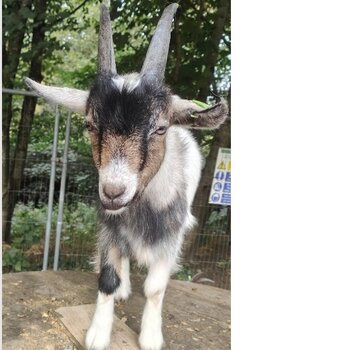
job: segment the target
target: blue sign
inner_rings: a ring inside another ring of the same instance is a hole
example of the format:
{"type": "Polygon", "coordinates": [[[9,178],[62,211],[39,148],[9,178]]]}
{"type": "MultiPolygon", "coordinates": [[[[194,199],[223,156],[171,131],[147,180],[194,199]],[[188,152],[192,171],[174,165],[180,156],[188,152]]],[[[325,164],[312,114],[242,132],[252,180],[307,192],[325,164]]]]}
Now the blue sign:
{"type": "Polygon", "coordinates": [[[219,182],[216,182],[213,187],[215,191],[219,192],[221,190],[222,186],[223,185],[219,182]]]}
{"type": "Polygon", "coordinates": [[[231,193],[231,183],[229,182],[225,182],[223,188],[223,192],[226,193],[231,193]]]}
{"type": "Polygon", "coordinates": [[[214,202],[218,202],[220,199],[220,194],[219,193],[215,193],[211,196],[211,200],[214,202]]]}
{"type": "Polygon", "coordinates": [[[228,194],[223,193],[221,197],[221,203],[224,204],[230,204],[231,202],[231,196],[232,195],[228,194]]]}
{"type": "Polygon", "coordinates": [[[212,204],[218,205],[222,205],[226,206],[231,205],[231,160],[230,155],[231,153],[229,148],[219,148],[214,172],[213,173],[212,184],[208,202],[212,204]]]}
{"type": "Polygon", "coordinates": [[[222,171],[218,171],[215,175],[215,179],[219,180],[223,180],[225,176],[225,173],[222,171]]]}

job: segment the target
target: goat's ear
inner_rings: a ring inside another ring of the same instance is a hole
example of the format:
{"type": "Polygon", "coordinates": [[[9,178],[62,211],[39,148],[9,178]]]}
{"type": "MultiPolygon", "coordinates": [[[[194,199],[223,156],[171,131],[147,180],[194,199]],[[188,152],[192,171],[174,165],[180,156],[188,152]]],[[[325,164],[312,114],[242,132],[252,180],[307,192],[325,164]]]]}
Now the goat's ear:
{"type": "Polygon", "coordinates": [[[25,78],[25,82],[28,87],[35,92],[36,92],[39,97],[42,97],[50,103],[55,104],[61,105],[72,111],[85,115],[86,113],[86,106],[89,92],[70,88],[50,87],[36,82],[28,78],[25,78]]]}
{"type": "Polygon", "coordinates": [[[172,97],[172,102],[173,116],[172,123],[176,125],[181,125],[189,128],[200,129],[214,129],[219,127],[226,119],[228,115],[228,107],[227,102],[224,98],[220,98],[219,102],[212,106],[206,107],[201,107],[193,101],[189,100],[182,99],[174,94],[172,97]]]}

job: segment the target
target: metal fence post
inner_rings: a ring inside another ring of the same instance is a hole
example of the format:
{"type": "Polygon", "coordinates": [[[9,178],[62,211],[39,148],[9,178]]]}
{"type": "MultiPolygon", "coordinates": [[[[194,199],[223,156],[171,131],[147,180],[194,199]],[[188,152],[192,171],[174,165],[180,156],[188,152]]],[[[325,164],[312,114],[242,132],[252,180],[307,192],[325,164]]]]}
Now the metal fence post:
{"type": "Polygon", "coordinates": [[[57,145],[58,141],[59,123],[59,118],[60,118],[58,106],[56,104],[55,109],[55,117],[54,136],[52,153],[51,162],[51,167],[50,182],[49,191],[48,210],[46,226],[45,237],[44,253],[43,262],[43,266],[42,270],[46,272],[48,265],[48,261],[49,247],[51,230],[52,216],[53,203],[54,191],[55,181],[56,167],[57,145]]]}
{"type": "Polygon", "coordinates": [[[69,143],[71,119],[72,112],[69,112],[66,123],[65,143],[64,148],[62,173],[60,189],[59,202],[58,214],[56,230],[56,236],[55,249],[54,260],[53,271],[57,271],[58,267],[60,248],[60,244],[62,227],[63,213],[64,205],[65,189],[67,173],[69,143]]]}

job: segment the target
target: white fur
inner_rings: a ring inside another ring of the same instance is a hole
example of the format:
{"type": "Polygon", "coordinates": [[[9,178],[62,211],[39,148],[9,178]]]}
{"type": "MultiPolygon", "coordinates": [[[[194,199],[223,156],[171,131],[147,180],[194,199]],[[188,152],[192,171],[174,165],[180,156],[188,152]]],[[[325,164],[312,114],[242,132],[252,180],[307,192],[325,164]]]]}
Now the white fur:
{"type": "Polygon", "coordinates": [[[91,325],[87,333],[85,341],[88,350],[103,350],[109,345],[113,321],[114,300],[113,295],[106,295],[98,291],[98,296],[97,300],[96,309],[91,325]]]}
{"type": "Polygon", "coordinates": [[[170,274],[173,268],[174,262],[163,260],[161,260],[150,267],[146,281],[145,280],[144,291],[147,299],[143,314],[141,326],[141,331],[139,341],[142,350],[160,350],[163,344],[162,328],[162,318],[161,316],[163,299],[170,274]]]}
{"type": "Polygon", "coordinates": [[[147,300],[143,313],[142,320],[141,328],[141,332],[139,338],[139,342],[142,350],[160,350],[162,347],[164,342],[161,327],[162,326],[161,309],[162,305],[155,305],[151,302],[147,300]]]}
{"type": "Polygon", "coordinates": [[[133,90],[140,84],[141,80],[138,74],[136,73],[132,73],[125,75],[121,76],[117,76],[117,77],[112,79],[112,80],[115,85],[120,91],[124,88],[129,92],[133,90]]]}
{"type": "Polygon", "coordinates": [[[99,189],[100,197],[104,197],[103,190],[103,186],[109,184],[116,185],[120,184],[126,186],[124,194],[117,198],[121,205],[127,204],[134,196],[136,192],[138,183],[138,178],[137,174],[133,173],[130,169],[125,158],[120,158],[120,157],[112,160],[108,165],[104,167],[99,170],[99,189]]]}
{"type": "Polygon", "coordinates": [[[118,215],[122,213],[127,210],[127,207],[123,207],[117,210],[111,210],[105,209],[105,212],[110,215],[112,216],[114,215],[118,215]]]}
{"type": "Polygon", "coordinates": [[[188,144],[187,152],[184,154],[185,158],[184,173],[187,187],[186,192],[188,203],[192,203],[199,183],[202,168],[203,164],[203,159],[198,145],[195,141],[192,135],[189,131],[179,127],[178,129],[181,130],[178,135],[181,137],[182,141],[188,144]]]}
{"type": "Polygon", "coordinates": [[[131,293],[131,289],[130,278],[129,273],[130,275],[130,265],[129,258],[123,258],[125,257],[121,258],[121,266],[120,275],[121,283],[119,287],[117,289],[115,295],[115,299],[118,300],[123,299],[121,300],[126,300],[129,296],[131,293]]]}
{"type": "Polygon", "coordinates": [[[172,126],[167,130],[166,147],[166,152],[161,167],[157,173],[149,183],[145,191],[144,195],[149,198],[155,209],[161,209],[167,207],[175,198],[179,189],[184,181],[186,185],[186,192],[188,203],[192,203],[199,180],[202,166],[202,157],[198,146],[190,132],[182,127],[172,126]],[[187,145],[186,152],[183,152],[182,147],[183,144],[187,145]]]}
{"type": "Polygon", "coordinates": [[[171,261],[162,259],[151,265],[149,269],[147,277],[144,284],[144,291],[147,298],[151,297],[158,292],[165,290],[175,261],[171,261]]]}
{"type": "Polygon", "coordinates": [[[121,76],[116,77],[118,78],[113,78],[112,80],[115,85],[118,89],[119,90],[121,91],[125,82],[125,79],[121,76]]]}

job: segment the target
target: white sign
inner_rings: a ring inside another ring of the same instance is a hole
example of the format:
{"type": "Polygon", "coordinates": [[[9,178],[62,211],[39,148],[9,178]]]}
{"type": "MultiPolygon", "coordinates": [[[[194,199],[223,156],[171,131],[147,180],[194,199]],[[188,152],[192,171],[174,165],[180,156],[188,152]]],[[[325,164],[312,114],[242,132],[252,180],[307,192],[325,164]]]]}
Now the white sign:
{"type": "Polygon", "coordinates": [[[217,159],[215,167],[209,200],[210,204],[226,205],[231,205],[231,150],[228,148],[219,148],[217,159]]]}

